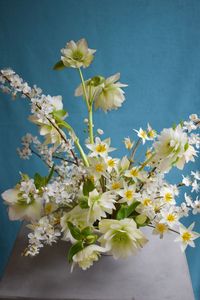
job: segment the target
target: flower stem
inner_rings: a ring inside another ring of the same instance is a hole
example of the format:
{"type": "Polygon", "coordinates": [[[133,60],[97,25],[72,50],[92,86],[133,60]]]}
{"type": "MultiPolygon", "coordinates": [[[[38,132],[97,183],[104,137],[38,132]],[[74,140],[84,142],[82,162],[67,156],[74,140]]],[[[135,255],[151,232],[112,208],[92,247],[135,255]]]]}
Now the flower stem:
{"type": "Polygon", "coordinates": [[[85,83],[81,69],[82,68],[78,68],[79,73],[82,85],[84,98],[89,112],[89,107],[90,109],[87,95],[85,83]]]}
{"type": "Polygon", "coordinates": [[[141,138],[139,138],[136,143],[133,149],[129,159],[130,161],[130,165],[133,164],[134,160],[134,157],[137,150],[140,145],[141,141],[141,138]]]}
{"type": "Polygon", "coordinates": [[[90,143],[93,144],[94,142],[93,127],[93,108],[91,103],[90,108],[88,113],[89,113],[88,117],[89,115],[89,131],[90,143]]]}
{"type": "Polygon", "coordinates": [[[94,143],[93,128],[93,103],[91,97],[91,88],[89,94],[90,95],[87,95],[85,83],[81,69],[82,68],[78,68],[79,73],[82,85],[84,98],[87,106],[88,112],[89,128],[89,133],[90,143],[92,144],[94,143]]]}
{"type": "Polygon", "coordinates": [[[83,149],[80,144],[79,141],[79,140],[77,137],[74,141],[74,142],[76,146],[79,151],[82,158],[85,166],[88,167],[89,165],[89,163],[87,159],[86,155],[83,150],[83,149]]]}

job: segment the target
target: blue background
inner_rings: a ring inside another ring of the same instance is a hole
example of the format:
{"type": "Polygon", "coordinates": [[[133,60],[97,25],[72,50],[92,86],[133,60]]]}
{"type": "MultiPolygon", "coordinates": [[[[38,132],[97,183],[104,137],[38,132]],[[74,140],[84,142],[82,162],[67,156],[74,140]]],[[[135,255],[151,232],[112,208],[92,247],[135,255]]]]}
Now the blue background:
{"type": "MultiPolygon", "coordinates": [[[[85,70],[86,77],[98,74],[108,76],[117,72],[121,71],[121,82],[130,84],[126,91],[126,101],[120,110],[106,114],[97,111],[95,118],[97,128],[106,129],[106,135],[111,136],[113,146],[118,147],[118,154],[123,154],[122,137],[134,135],[132,129],[147,125],[148,120],[157,131],[165,127],[170,127],[174,122],[187,118],[189,114],[200,111],[200,1],[188,0],[159,0],[109,0],[80,0],[66,1],[58,0],[54,1],[46,0],[0,0],[0,68],[11,67],[31,84],[35,83],[43,89],[45,93],[53,95],[63,94],[64,103],[70,114],[69,120],[84,141],[84,137],[82,121],[85,116],[86,111],[80,99],[74,99],[73,94],[75,88],[79,82],[76,70],[67,70],[60,72],[52,71],[52,67],[60,56],[60,49],[71,39],[77,40],[84,37],[88,40],[89,46],[98,50],[91,68],[85,70]]],[[[16,153],[16,147],[20,145],[20,139],[27,131],[36,132],[35,128],[26,120],[29,113],[29,105],[23,100],[12,101],[9,96],[1,94],[0,99],[0,192],[16,184],[19,178],[19,170],[27,172],[31,175],[38,169],[45,174],[45,167],[34,157],[29,161],[20,161],[16,153]]],[[[0,272],[2,275],[19,227],[19,222],[9,222],[5,205],[0,201],[0,272]]],[[[200,299],[200,241],[196,248],[187,250],[187,255],[196,299],[200,299]]],[[[200,231],[199,217],[191,217],[187,224],[196,219],[197,227],[200,231]]]]}

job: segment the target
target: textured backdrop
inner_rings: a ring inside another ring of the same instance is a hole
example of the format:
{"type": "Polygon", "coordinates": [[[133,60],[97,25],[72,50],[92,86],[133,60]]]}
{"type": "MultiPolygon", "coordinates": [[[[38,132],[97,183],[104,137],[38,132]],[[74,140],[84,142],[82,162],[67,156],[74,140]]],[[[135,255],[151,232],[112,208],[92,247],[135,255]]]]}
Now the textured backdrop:
{"type": "MultiPolygon", "coordinates": [[[[193,0],[145,0],[70,0],[0,0],[0,68],[10,66],[26,80],[31,84],[37,83],[47,93],[54,95],[61,94],[64,98],[64,102],[70,114],[70,120],[84,140],[82,129],[82,121],[85,115],[85,110],[80,100],[73,97],[73,92],[78,82],[78,77],[75,70],[66,70],[62,72],[52,72],[52,66],[59,58],[60,54],[59,50],[64,46],[66,41],[83,37],[87,39],[91,48],[98,49],[95,60],[91,68],[85,71],[86,78],[97,73],[107,76],[121,71],[121,82],[130,84],[125,93],[127,100],[120,110],[103,115],[99,111],[95,117],[97,126],[105,130],[112,139],[113,146],[117,146],[119,155],[123,153],[123,146],[121,142],[124,136],[132,136],[132,129],[141,126],[146,126],[148,121],[158,130],[172,125],[174,121],[186,118],[189,114],[200,111],[200,2],[193,0]]],[[[16,147],[20,145],[20,137],[33,128],[26,119],[28,115],[28,105],[20,100],[13,102],[8,96],[0,94],[0,192],[13,186],[19,178],[19,170],[33,174],[38,167],[41,172],[45,172],[44,166],[34,158],[29,161],[20,161],[16,153],[16,147]]],[[[0,271],[2,275],[19,227],[19,222],[9,222],[5,206],[0,200],[0,271]]],[[[195,249],[189,249],[187,255],[196,299],[200,299],[200,241],[195,249]]],[[[190,221],[195,220],[200,231],[199,217],[192,217],[190,221]]],[[[193,169],[199,167],[197,162],[193,169]]],[[[172,177],[181,176],[174,173],[172,177]]]]}

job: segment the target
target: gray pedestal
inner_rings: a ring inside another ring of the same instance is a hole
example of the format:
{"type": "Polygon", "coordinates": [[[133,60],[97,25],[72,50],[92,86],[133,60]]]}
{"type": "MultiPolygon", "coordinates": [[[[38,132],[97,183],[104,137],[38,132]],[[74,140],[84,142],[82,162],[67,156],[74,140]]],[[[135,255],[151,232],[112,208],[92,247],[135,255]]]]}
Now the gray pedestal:
{"type": "Polygon", "coordinates": [[[180,250],[179,245],[173,242],[174,235],[170,234],[161,240],[157,237],[151,235],[149,229],[145,229],[145,232],[149,238],[149,243],[137,256],[133,256],[126,260],[115,260],[110,256],[105,256],[90,269],[85,271],[75,268],[73,273],[70,273],[70,267],[67,262],[66,255],[68,244],[62,241],[57,245],[42,249],[40,255],[34,258],[21,257],[21,253],[26,245],[27,239],[24,233],[25,229],[23,227],[17,239],[17,240],[11,257],[4,276],[0,283],[0,299],[43,299],[94,300],[194,300],[188,269],[185,257],[180,250]]]}

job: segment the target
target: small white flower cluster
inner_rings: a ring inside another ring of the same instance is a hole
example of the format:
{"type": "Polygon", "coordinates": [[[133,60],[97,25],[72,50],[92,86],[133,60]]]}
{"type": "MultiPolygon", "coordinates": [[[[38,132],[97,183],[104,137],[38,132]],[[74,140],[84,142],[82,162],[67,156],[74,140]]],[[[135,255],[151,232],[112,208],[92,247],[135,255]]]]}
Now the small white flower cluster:
{"type": "Polygon", "coordinates": [[[192,171],[190,175],[183,176],[182,181],[176,184],[168,182],[165,175],[174,167],[182,170],[187,163],[195,161],[200,147],[200,137],[197,131],[200,126],[200,119],[196,114],[192,114],[188,120],[170,128],[163,129],[160,134],[148,124],[146,129],[133,130],[137,133],[137,142],[131,137],[124,138],[124,144],[128,154],[119,159],[110,155],[116,149],[111,146],[111,138],[101,139],[100,136],[104,133],[102,129],[95,129],[93,122],[93,108],[100,108],[105,112],[119,108],[125,100],[123,88],[127,86],[119,82],[120,74],[116,74],[107,78],[98,75],[85,81],[81,69],[89,66],[94,58],[95,50],[89,48],[85,39],[81,39],[77,42],[70,41],[62,51],[61,59],[54,67],[55,71],[70,67],[78,70],[81,82],[75,92],[75,96],[82,96],[88,111],[88,117],[83,121],[87,124],[88,136],[85,144],[86,152],[74,130],[66,120],[67,112],[63,109],[62,96],[42,95],[42,90],[36,87],[31,88],[12,69],[0,70],[1,89],[15,97],[19,93],[30,100],[32,114],[29,119],[38,126],[40,135],[44,137],[44,143],[30,134],[26,134],[22,139],[22,147],[17,150],[21,158],[28,160],[33,153],[44,161],[49,169],[45,177],[37,173],[32,180],[28,175],[21,174],[21,180],[15,187],[4,192],[2,197],[9,208],[9,219],[14,220],[29,220],[28,228],[32,231],[29,235],[29,244],[24,254],[34,256],[38,254],[44,245],[55,243],[61,238],[66,241],[70,241],[72,245],[68,253],[68,259],[73,268],[77,264],[84,270],[90,267],[105,252],[111,253],[115,259],[124,258],[136,253],[147,243],[147,238],[142,231],[143,227],[148,226],[152,228],[152,233],[162,238],[171,231],[179,235],[174,241],[179,241],[183,251],[188,245],[194,248],[194,240],[200,236],[193,230],[194,222],[187,228],[182,225],[181,221],[183,217],[188,217],[190,213],[196,214],[200,212],[200,200],[197,195],[195,201],[185,192],[185,200],[179,205],[177,201],[182,188],[190,188],[192,193],[199,191],[200,171],[192,171]],[[146,149],[145,159],[136,161],[136,153],[141,145],[145,145],[146,141],[152,144],[146,149]],[[80,158],[76,154],[75,149],[79,152],[80,158]]]}
{"type": "Polygon", "coordinates": [[[12,98],[16,98],[17,94],[18,93],[22,93],[22,97],[25,97],[25,94],[29,95],[31,98],[34,97],[38,97],[42,92],[42,90],[36,86],[35,87],[35,84],[33,88],[31,88],[26,81],[25,83],[22,78],[11,69],[9,68],[0,71],[0,79],[1,85],[0,87],[4,93],[9,93],[14,97],[12,98]],[[9,81],[9,86],[8,84],[9,81]]]}
{"type": "Polygon", "coordinates": [[[193,172],[195,171],[191,171],[191,178],[190,176],[186,176],[182,175],[183,179],[182,178],[182,183],[187,187],[191,186],[192,188],[191,192],[195,192],[197,193],[199,191],[200,187],[199,180],[200,182],[200,173],[199,171],[193,172]]]}
{"type": "Polygon", "coordinates": [[[49,221],[51,220],[46,216],[40,219],[38,223],[35,223],[31,225],[26,226],[33,231],[32,232],[28,234],[29,242],[29,246],[24,253],[26,257],[27,255],[34,256],[38,254],[41,247],[42,248],[44,244],[51,245],[56,242],[57,242],[58,238],[61,234],[59,230],[54,228],[54,226],[50,223],[55,221],[53,220],[49,221]]]}

